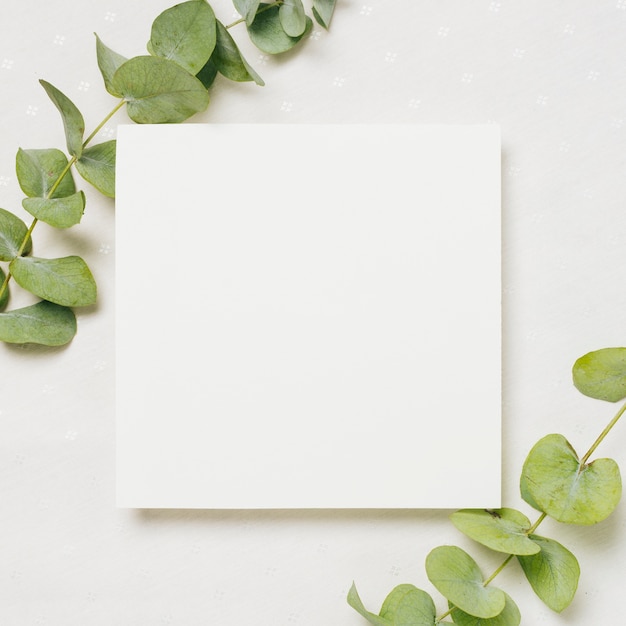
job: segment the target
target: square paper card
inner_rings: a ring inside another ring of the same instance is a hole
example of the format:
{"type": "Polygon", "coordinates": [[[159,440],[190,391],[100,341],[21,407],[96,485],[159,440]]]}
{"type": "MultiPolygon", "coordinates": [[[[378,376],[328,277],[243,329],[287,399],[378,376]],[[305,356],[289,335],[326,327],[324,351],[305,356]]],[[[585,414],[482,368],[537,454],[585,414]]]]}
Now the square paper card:
{"type": "Polygon", "coordinates": [[[500,506],[500,136],[498,126],[334,125],[200,125],[120,126],[117,153],[116,247],[117,435],[117,504],[122,507],[175,508],[429,508],[496,507],[500,506]]]}

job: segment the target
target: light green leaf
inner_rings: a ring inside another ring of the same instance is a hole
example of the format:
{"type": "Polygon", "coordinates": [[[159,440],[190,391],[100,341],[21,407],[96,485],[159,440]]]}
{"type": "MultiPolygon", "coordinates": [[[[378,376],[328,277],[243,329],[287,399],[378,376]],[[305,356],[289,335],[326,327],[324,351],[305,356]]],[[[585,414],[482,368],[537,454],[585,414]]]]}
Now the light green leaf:
{"type": "Polygon", "coordinates": [[[502,612],[498,615],[492,618],[481,618],[469,615],[458,608],[450,604],[450,608],[452,609],[451,616],[454,622],[459,626],[519,626],[521,619],[521,615],[517,606],[510,596],[505,593],[505,606],[502,612]]]}
{"type": "Polygon", "coordinates": [[[256,16],[261,0],[233,0],[233,3],[237,11],[245,20],[248,26],[253,22],[256,16]]]}
{"type": "Polygon", "coordinates": [[[230,80],[242,82],[249,81],[253,81],[258,85],[263,86],[264,82],[250,66],[242,55],[233,39],[224,26],[218,20],[217,25],[217,42],[215,50],[211,60],[215,65],[216,69],[223,75],[230,80]]]}
{"type": "MultiPolygon", "coordinates": [[[[0,296],[0,311],[4,311],[8,303],[9,299],[9,289],[8,285],[6,285],[3,292],[0,296]]],[[[3,284],[6,278],[6,274],[2,268],[0,268],[0,289],[3,284]]]]}
{"type": "Polygon", "coordinates": [[[115,90],[112,85],[112,80],[115,73],[122,64],[127,61],[127,58],[113,51],[104,44],[96,33],[96,49],[98,66],[102,75],[107,92],[116,97],[123,96],[115,90]]]}
{"type": "Polygon", "coordinates": [[[289,36],[284,30],[281,23],[279,15],[279,7],[261,3],[260,7],[264,10],[258,13],[256,18],[252,24],[248,26],[248,32],[252,43],[262,51],[268,54],[279,54],[287,51],[294,47],[312,28],[312,20],[306,16],[306,24],[305,31],[300,35],[296,37],[289,36]]]}
{"type": "Polygon", "coordinates": [[[213,52],[216,42],[216,20],[212,7],[204,0],[191,0],[176,5],[162,12],[153,22],[149,44],[149,50],[151,54],[176,62],[190,73],[194,75],[198,73],[206,63],[213,52]]]}
{"type": "Polygon", "coordinates": [[[127,110],[130,118],[137,123],[178,123],[207,108],[209,101],[207,90],[197,78],[191,75],[178,64],[163,58],[148,56],[133,57],[118,68],[113,78],[113,88],[121,94],[127,102],[127,110]]]}
{"type": "Polygon", "coordinates": [[[33,305],[0,314],[0,341],[19,344],[30,343],[40,344],[48,346],[59,346],[68,343],[76,333],[77,328],[75,315],[69,308],[45,301],[41,301],[33,305]]]}
{"type": "Polygon", "coordinates": [[[283,4],[279,6],[279,17],[281,25],[286,34],[292,37],[297,37],[303,34],[307,25],[307,21],[305,11],[301,0],[284,0],[283,4]]]}
{"type": "Polygon", "coordinates": [[[85,123],[82,114],[71,100],[54,86],[43,80],[39,81],[52,101],[59,111],[61,115],[64,127],[68,152],[73,156],[80,157],[83,146],[83,139],[85,128],[85,123]]]}
{"type": "Polygon", "coordinates": [[[336,0],[313,0],[312,12],[317,22],[326,29],[328,29],[333,15],[336,3],[336,0]]]}
{"type": "Polygon", "coordinates": [[[436,613],[432,598],[425,592],[409,584],[402,584],[397,586],[392,590],[384,601],[379,615],[369,612],[364,606],[357,592],[355,585],[353,584],[348,594],[348,604],[375,626],[434,626],[436,613]]]}
{"type": "Polygon", "coordinates": [[[464,612],[476,617],[491,618],[502,613],[506,601],[504,592],[494,587],[488,586],[483,586],[483,578],[478,566],[471,556],[461,549],[455,546],[441,546],[432,550],[426,558],[426,570],[428,578],[443,596],[464,612]]]}
{"type": "Polygon", "coordinates": [[[76,163],[76,168],[81,176],[95,187],[106,196],[113,198],[115,197],[115,173],[116,151],[116,140],[111,140],[90,147],[85,149],[81,157],[76,163]]]}
{"type": "Polygon", "coordinates": [[[532,539],[540,546],[541,550],[537,555],[521,556],[517,557],[524,572],[531,586],[537,595],[548,607],[557,612],[564,610],[574,598],[578,585],[580,570],[576,557],[562,545],[554,540],[532,535],[532,539]]]}
{"type": "Polygon", "coordinates": [[[585,395],[597,399],[615,402],[626,398],[626,348],[622,347],[602,349],[588,353],[577,360],[573,367],[573,382],[577,389],[585,395]]]}
{"type": "Polygon", "coordinates": [[[71,256],[55,259],[45,259],[34,257],[17,257],[10,263],[10,270],[16,282],[26,290],[46,300],[65,306],[86,306],[95,303],[97,290],[93,277],[86,263],[79,256],[71,256]]]}
{"type": "Polygon", "coordinates": [[[54,187],[54,191],[50,197],[66,197],[75,193],[76,189],[71,172],[68,167],[68,159],[64,153],[56,149],[36,149],[24,150],[19,148],[16,158],[16,171],[19,184],[23,192],[29,197],[48,197],[54,187]],[[55,187],[57,180],[63,175],[61,182],[55,187]]]}
{"type": "MultiPolygon", "coordinates": [[[[0,261],[10,261],[19,254],[20,247],[26,236],[28,231],[26,224],[16,216],[10,212],[0,208],[0,261]]],[[[28,254],[32,248],[32,241],[29,235],[27,244],[22,254],[28,254]]]]}
{"type": "Polygon", "coordinates": [[[79,223],[84,212],[85,204],[85,195],[82,190],[72,195],[62,198],[47,199],[45,198],[25,198],[22,202],[24,209],[39,220],[57,228],[68,228],[79,223]]]}
{"type": "Polygon", "coordinates": [[[527,517],[514,509],[503,508],[498,510],[465,509],[453,513],[450,518],[453,524],[462,532],[471,538],[493,550],[509,554],[536,554],[540,549],[526,534],[531,525],[527,517]]]}
{"type": "Polygon", "coordinates": [[[616,508],[621,496],[621,479],[618,465],[611,459],[598,459],[582,466],[576,453],[568,441],[561,434],[551,434],[541,439],[531,450],[524,464],[520,484],[522,496],[529,504],[558,521],[571,524],[590,525],[604,520],[616,508]]]}

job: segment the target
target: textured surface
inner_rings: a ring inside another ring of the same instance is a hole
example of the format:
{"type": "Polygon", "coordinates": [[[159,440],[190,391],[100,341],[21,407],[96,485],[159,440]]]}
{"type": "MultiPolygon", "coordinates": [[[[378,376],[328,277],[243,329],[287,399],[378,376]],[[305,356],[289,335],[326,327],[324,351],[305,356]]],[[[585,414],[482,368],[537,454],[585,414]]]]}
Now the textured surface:
{"type": "MultiPolygon", "coordinates": [[[[570,369],[576,358],[595,348],[624,344],[624,274],[626,122],[626,1],[508,3],[499,1],[420,3],[410,0],[341,0],[329,34],[316,27],[302,49],[275,60],[252,49],[243,31],[231,31],[267,85],[217,83],[208,111],[193,122],[499,122],[503,136],[503,395],[504,503],[535,517],[519,497],[518,478],[526,454],[540,436],[561,431],[582,454],[612,416],[617,407],[580,396],[571,385],[570,369]]],[[[82,225],[58,235],[42,224],[35,233],[36,255],[80,254],[87,260],[99,284],[99,304],[80,312],[78,338],[65,349],[0,347],[0,484],[2,545],[0,622],[9,625],[147,625],[360,626],[364,619],[347,606],[345,598],[353,579],[366,606],[376,612],[391,587],[407,581],[432,592],[422,564],[435,545],[455,543],[469,548],[487,574],[501,562],[463,538],[447,519],[448,511],[259,512],[125,511],[114,508],[113,272],[115,247],[113,202],[93,192],[82,225]]],[[[152,20],[169,2],[6,0],[0,23],[0,137],[0,206],[17,212],[22,198],[13,172],[16,148],[64,147],[64,136],[58,113],[36,80],[48,80],[75,101],[92,129],[116,103],[104,90],[95,62],[95,30],[107,45],[126,56],[144,53],[152,20]]],[[[523,624],[621,623],[620,595],[626,568],[626,510],[623,503],[608,520],[590,528],[568,528],[545,521],[540,534],[556,537],[578,556],[582,571],[578,595],[563,615],[552,614],[531,592],[514,563],[497,580],[522,608],[523,624]]],[[[625,465],[623,423],[597,451],[625,465]]],[[[229,1],[221,0],[213,4],[219,19],[226,23],[236,19],[229,1]]],[[[103,130],[102,139],[113,139],[121,113],[103,130]]],[[[260,167],[279,168],[252,152],[260,167]]]]}

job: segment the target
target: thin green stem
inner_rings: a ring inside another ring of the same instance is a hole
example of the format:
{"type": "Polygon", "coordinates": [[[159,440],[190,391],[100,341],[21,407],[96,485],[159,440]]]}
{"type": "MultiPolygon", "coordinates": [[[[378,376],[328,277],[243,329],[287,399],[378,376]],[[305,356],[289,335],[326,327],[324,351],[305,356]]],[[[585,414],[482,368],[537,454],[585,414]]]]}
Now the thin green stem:
{"type": "Polygon", "coordinates": [[[581,459],[580,463],[581,471],[590,457],[604,439],[619,420],[626,410],[626,403],[621,406],[621,407],[617,413],[598,437],[589,449],[581,459]]]}
{"type": "MultiPolygon", "coordinates": [[[[116,105],[103,119],[96,127],[91,134],[87,137],[83,143],[83,148],[87,146],[104,126],[122,107],[125,103],[125,99],[121,99],[116,105]]],[[[74,155],[69,161],[57,178],[45,197],[47,199],[51,198],[71,168],[78,159],[74,155]]],[[[16,256],[21,256],[26,248],[33,231],[38,222],[38,218],[34,218],[23,239],[20,245],[16,256]]],[[[8,270],[0,288],[0,299],[8,287],[12,274],[8,270]]]]}
{"type": "MultiPolygon", "coordinates": [[[[279,0],[264,7],[258,9],[256,15],[264,12],[276,6],[283,4],[283,0],[279,0]]],[[[245,17],[242,17],[231,23],[225,26],[226,29],[229,29],[233,27],[246,21],[245,17]]]]}
{"type": "Polygon", "coordinates": [[[490,584],[491,581],[497,577],[502,570],[506,567],[513,557],[515,555],[509,554],[499,567],[495,569],[493,573],[483,582],[483,588],[490,584]]]}

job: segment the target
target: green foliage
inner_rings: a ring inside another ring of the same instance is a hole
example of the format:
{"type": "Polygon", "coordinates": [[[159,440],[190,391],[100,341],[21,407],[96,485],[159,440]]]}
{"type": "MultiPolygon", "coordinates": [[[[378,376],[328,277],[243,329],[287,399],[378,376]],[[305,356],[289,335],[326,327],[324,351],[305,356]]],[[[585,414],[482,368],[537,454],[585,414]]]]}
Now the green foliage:
{"type": "MultiPolygon", "coordinates": [[[[251,41],[268,54],[279,54],[291,49],[302,40],[312,27],[312,20],[306,13],[302,0],[281,0],[277,3],[263,4],[258,0],[234,0],[234,6],[243,18],[226,26],[218,20],[211,5],[205,0],[188,0],[164,10],[153,20],[147,45],[148,55],[127,57],[111,49],[95,34],[96,60],[106,91],[119,101],[92,133],[85,137],[84,117],[77,105],[59,89],[45,80],[39,80],[47,95],[59,112],[64,129],[67,154],[56,148],[19,149],[16,156],[16,178],[24,195],[21,206],[33,219],[29,226],[8,210],[0,209],[0,261],[6,264],[0,271],[0,342],[57,345],[70,341],[76,333],[75,315],[68,307],[88,306],[96,302],[96,283],[85,261],[73,255],[55,259],[28,256],[32,249],[32,232],[39,221],[58,229],[67,229],[79,224],[86,208],[88,197],[84,190],[76,188],[73,173],[74,168],[84,181],[109,198],[115,198],[116,141],[112,140],[90,145],[104,125],[123,107],[133,122],[153,124],[183,122],[209,107],[209,90],[218,76],[237,82],[253,82],[263,87],[264,81],[245,59],[229,30],[241,22],[246,24],[251,41]],[[11,281],[43,300],[29,307],[6,312],[11,281]]],[[[336,0],[314,0],[311,9],[316,20],[327,29],[336,0]]]]}
{"type": "MultiPolygon", "coordinates": [[[[427,555],[425,566],[427,578],[448,601],[449,610],[436,618],[415,606],[407,605],[400,623],[425,625],[450,623],[444,619],[449,616],[458,626],[520,626],[521,614],[513,599],[505,592],[489,585],[511,560],[517,559],[530,586],[541,601],[554,612],[562,612],[570,605],[577,591],[580,574],[580,566],[574,554],[554,539],[536,535],[537,528],[547,516],[564,524],[587,525],[601,523],[614,511],[621,497],[621,479],[618,465],[613,459],[589,459],[626,411],[625,402],[581,459],[565,437],[559,434],[549,434],[538,441],[529,452],[521,471],[520,488],[522,499],[541,514],[533,524],[524,513],[512,508],[487,509],[462,509],[451,514],[450,520],[459,531],[488,549],[507,555],[500,566],[485,580],[476,561],[462,549],[454,546],[438,546],[427,555]]],[[[589,353],[578,359],[573,367],[573,381],[577,389],[587,396],[613,402],[626,398],[626,348],[606,348],[589,353]]],[[[368,612],[363,605],[353,584],[347,599],[349,604],[375,626],[390,625],[383,611],[378,615],[368,612]]]]}

